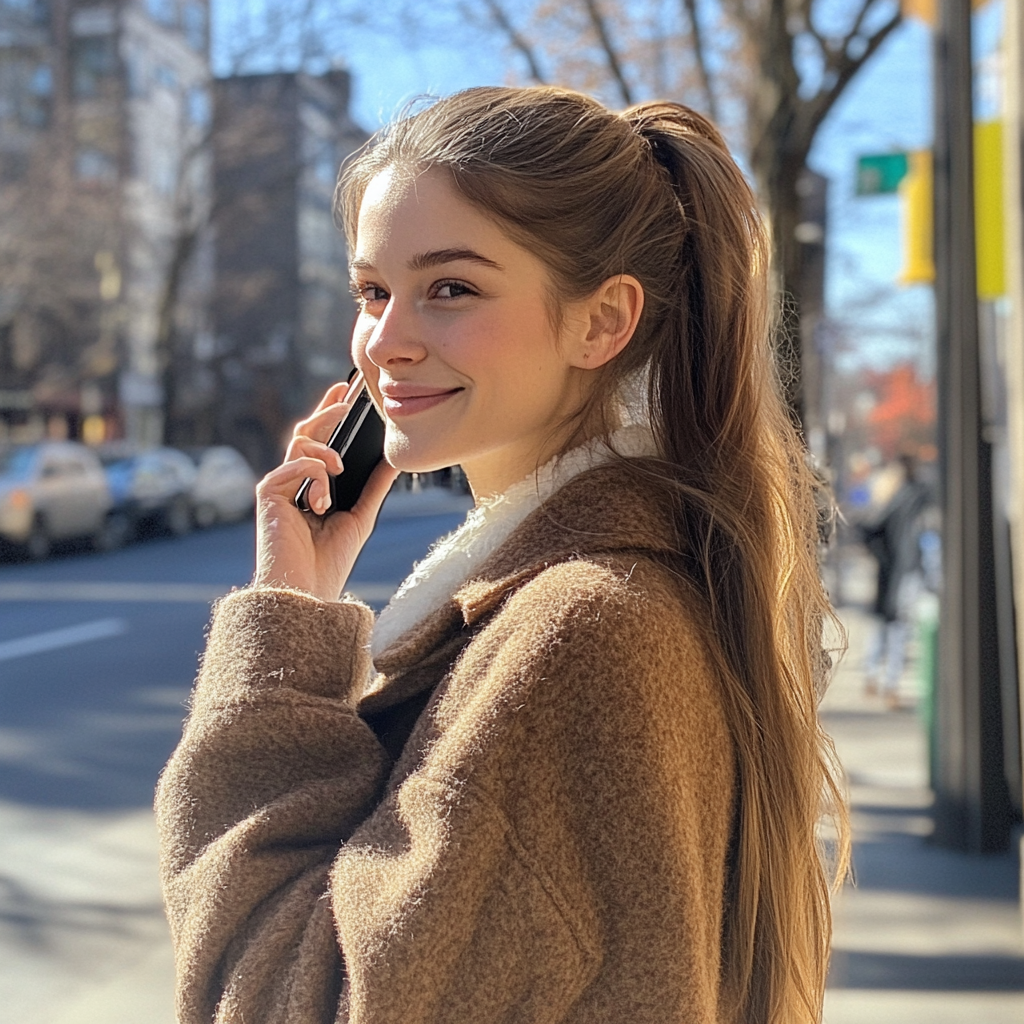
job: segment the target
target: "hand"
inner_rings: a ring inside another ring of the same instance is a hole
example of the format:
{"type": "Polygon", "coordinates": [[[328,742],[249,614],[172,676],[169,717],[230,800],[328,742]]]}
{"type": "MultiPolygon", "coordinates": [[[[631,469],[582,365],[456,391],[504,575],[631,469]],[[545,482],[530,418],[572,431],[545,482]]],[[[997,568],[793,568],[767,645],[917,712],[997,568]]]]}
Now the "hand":
{"type": "Polygon", "coordinates": [[[324,443],[347,413],[356,395],[345,382],[330,388],[311,417],[297,424],[283,463],[268,474],[257,486],[257,558],[253,585],[296,588],[328,602],[338,600],[358,555],[372,531],[380,508],[398,473],[384,461],[372,473],[355,506],[349,512],[338,512],[324,518],[299,511],[293,500],[305,477],[314,479],[308,494],[309,506],[321,515],[330,505],[328,474],[336,475],[343,471],[342,458],[324,443]]]}

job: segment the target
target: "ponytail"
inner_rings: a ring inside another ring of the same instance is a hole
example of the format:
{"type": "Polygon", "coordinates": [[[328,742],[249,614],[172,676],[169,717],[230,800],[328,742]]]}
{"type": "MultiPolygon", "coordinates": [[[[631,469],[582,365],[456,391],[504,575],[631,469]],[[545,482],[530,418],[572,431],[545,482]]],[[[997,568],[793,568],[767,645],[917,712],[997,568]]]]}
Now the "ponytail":
{"type": "MultiPolygon", "coordinates": [[[[816,720],[823,622],[832,616],[817,575],[817,486],[783,402],[772,349],[768,294],[769,241],[753,196],[715,128],[692,110],[655,102],[632,108],[624,114],[670,182],[684,225],[676,344],[664,346],[652,365],[651,402],[660,442],[680,495],[679,528],[689,576],[705,598],[724,661],[729,720],[739,749],[737,853],[724,929],[723,974],[733,1018],[743,1022],[813,1020],[820,1018],[831,932],[829,888],[814,831],[823,790],[845,836],[844,805],[836,783],[835,753],[816,720]]],[[[845,845],[838,855],[838,871],[845,871],[845,845]]]]}

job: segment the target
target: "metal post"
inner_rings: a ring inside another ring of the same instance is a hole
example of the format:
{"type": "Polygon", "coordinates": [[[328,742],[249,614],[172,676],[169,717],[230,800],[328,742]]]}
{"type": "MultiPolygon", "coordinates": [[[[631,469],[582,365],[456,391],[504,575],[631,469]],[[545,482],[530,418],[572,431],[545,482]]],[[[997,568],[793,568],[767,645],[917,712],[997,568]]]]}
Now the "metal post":
{"type": "MultiPolygon", "coordinates": [[[[1024,639],[1024,166],[1024,42],[1024,14],[1019,3],[1010,2],[1005,8],[1004,200],[1007,246],[1007,289],[1010,305],[1006,350],[1007,388],[1007,442],[1010,464],[1009,510],[1017,635],[1024,639]]],[[[1018,754],[1024,744],[1020,741],[1024,734],[1024,658],[1018,656],[1018,754]]],[[[1024,894],[1024,837],[1022,833],[1020,841],[1022,882],[1021,890],[1024,894]]],[[[1019,777],[1024,776],[1023,763],[1017,765],[1019,777]]],[[[1024,642],[1017,650],[1024,651],[1024,642]]]]}
{"type": "Polygon", "coordinates": [[[936,709],[935,843],[980,854],[1008,847],[1011,817],[1003,764],[991,480],[991,446],[983,435],[975,258],[971,28],[971,0],[940,0],[935,59],[935,242],[940,412],[939,423],[942,476],[944,581],[941,606],[940,659],[936,709]]]}

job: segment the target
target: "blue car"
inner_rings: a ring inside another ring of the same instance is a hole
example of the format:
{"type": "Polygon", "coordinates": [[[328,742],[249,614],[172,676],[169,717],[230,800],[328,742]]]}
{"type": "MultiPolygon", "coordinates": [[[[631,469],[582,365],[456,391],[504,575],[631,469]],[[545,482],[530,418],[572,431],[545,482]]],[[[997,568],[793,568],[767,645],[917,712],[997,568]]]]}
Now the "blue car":
{"type": "Polygon", "coordinates": [[[196,473],[193,463],[184,453],[167,447],[140,450],[118,445],[111,445],[100,449],[99,453],[116,510],[123,518],[128,537],[142,537],[165,533],[179,536],[189,532],[193,523],[191,491],[196,473]]]}

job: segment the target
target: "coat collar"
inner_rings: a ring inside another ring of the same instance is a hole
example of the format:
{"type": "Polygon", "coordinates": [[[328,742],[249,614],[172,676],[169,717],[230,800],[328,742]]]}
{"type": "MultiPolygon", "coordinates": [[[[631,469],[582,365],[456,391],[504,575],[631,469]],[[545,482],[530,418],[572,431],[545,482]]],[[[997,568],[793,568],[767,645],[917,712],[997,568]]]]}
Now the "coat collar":
{"type": "Polygon", "coordinates": [[[672,512],[668,501],[656,486],[646,486],[638,469],[648,460],[630,459],[609,463],[578,475],[528,516],[502,545],[447,602],[375,657],[376,668],[386,677],[397,676],[448,648],[456,634],[469,634],[477,623],[500,605],[509,594],[552,565],[580,558],[622,553],[641,555],[671,555],[677,550],[672,512]]]}

